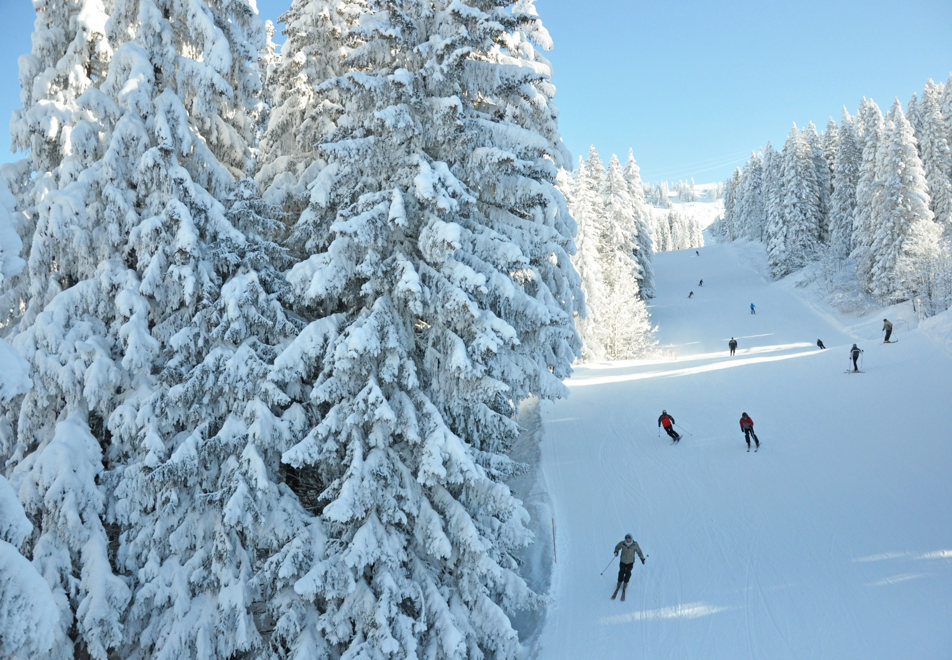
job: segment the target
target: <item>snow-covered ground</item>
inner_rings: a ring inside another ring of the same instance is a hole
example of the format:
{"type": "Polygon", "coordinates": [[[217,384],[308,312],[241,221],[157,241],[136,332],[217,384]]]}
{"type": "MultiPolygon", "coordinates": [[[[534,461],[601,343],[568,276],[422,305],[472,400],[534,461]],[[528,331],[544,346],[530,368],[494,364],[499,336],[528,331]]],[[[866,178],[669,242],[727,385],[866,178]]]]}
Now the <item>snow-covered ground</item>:
{"type": "Polygon", "coordinates": [[[664,354],[660,359],[586,366],[575,370],[569,398],[542,409],[541,468],[551,505],[551,604],[536,647],[539,658],[726,658],[947,659],[952,657],[952,383],[952,318],[947,314],[917,325],[907,305],[873,311],[862,317],[843,317],[794,279],[771,283],[765,276],[765,258],[760,244],[710,244],[703,248],[656,255],[657,296],[651,308],[664,354]],[[630,531],[649,555],[646,565],[637,563],[625,603],[609,599],[618,573],[612,547],[630,531]],[[748,453],[737,421],[744,410],[750,414],[762,443],[760,453],[748,453]],[[658,432],[657,418],[664,407],[674,416],[685,438],[676,446],[658,432]],[[846,373],[849,347],[855,341],[864,350],[861,374],[846,373]],[[882,316],[895,321],[894,344],[882,344],[882,316]],[[727,343],[732,335],[740,342],[736,356],[729,358],[727,343]],[[820,337],[829,349],[821,352],[814,344],[820,337]]]}

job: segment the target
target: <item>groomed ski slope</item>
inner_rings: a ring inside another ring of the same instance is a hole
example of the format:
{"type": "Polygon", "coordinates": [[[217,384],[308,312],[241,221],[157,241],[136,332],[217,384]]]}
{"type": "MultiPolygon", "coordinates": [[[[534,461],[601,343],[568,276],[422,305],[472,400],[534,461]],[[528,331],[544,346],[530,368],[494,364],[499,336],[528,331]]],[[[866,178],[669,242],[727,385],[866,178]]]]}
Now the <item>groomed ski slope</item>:
{"type": "Polygon", "coordinates": [[[952,360],[949,349],[952,321],[915,324],[908,306],[877,310],[859,319],[839,316],[790,281],[768,282],[763,248],[757,244],[714,244],[703,248],[656,255],[657,295],[651,310],[666,357],[658,360],[589,365],[575,370],[569,397],[543,410],[542,472],[551,501],[555,532],[551,603],[541,635],[539,658],[758,659],[948,659],[952,657],[952,360]],[[630,531],[649,557],[646,566],[637,561],[625,602],[609,600],[618,575],[612,547],[630,531]],[[754,419],[762,450],[748,453],[737,421],[744,410],[754,419]],[[656,427],[662,408],[672,414],[685,437],[675,446],[656,427]],[[846,374],[849,347],[855,340],[864,351],[861,374],[846,374]],[[883,315],[895,321],[894,344],[881,344],[883,315]],[[735,358],[728,357],[727,342],[732,335],[740,342],[735,358]],[[820,337],[829,349],[815,348],[820,337]]]}

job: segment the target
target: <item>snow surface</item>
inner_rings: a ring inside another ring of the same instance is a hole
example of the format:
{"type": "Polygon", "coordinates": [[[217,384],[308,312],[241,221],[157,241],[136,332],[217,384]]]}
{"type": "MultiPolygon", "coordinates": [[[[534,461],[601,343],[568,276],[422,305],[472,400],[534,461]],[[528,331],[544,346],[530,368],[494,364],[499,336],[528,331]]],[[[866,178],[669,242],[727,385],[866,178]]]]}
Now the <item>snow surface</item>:
{"type": "Polygon", "coordinates": [[[553,517],[542,526],[552,552],[551,604],[534,650],[539,658],[838,658],[951,658],[952,652],[952,408],[948,403],[952,366],[952,315],[948,313],[919,324],[906,304],[855,316],[837,314],[813,287],[800,287],[796,278],[769,282],[763,246],[753,243],[713,244],[706,234],[706,247],[655,255],[657,294],[651,310],[663,351],[660,359],[588,365],[575,370],[567,399],[542,407],[541,467],[553,517]],[[612,548],[630,531],[648,556],[646,566],[637,563],[625,602],[609,599],[618,575],[612,548]],[[762,450],[748,453],[737,421],[744,410],[754,419],[762,450]],[[658,430],[657,419],[663,408],[673,415],[685,437],[675,446],[658,430]],[[861,374],[847,373],[849,347],[855,340],[864,351],[861,374]],[[893,320],[895,344],[882,344],[882,316],[893,320]],[[729,357],[727,343],[732,335],[740,342],[735,358],[729,357]],[[829,349],[820,351],[815,344],[820,337],[829,349]]]}

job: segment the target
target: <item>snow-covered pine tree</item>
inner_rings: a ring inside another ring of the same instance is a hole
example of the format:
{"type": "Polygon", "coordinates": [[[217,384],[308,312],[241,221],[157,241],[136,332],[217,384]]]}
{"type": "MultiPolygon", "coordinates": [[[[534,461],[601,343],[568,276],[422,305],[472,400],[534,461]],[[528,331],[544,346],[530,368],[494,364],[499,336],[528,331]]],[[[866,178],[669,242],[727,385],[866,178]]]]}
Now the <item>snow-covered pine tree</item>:
{"type": "Polygon", "coordinates": [[[852,240],[854,220],[856,213],[856,191],[862,154],[857,138],[853,119],[844,106],[842,117],[837,132],[836,154],[833,161],[832,190],[830,201],[830,236],[829,243],[830,253],[836,261],[846,259],[852,251],[852,240]]]}
{"type": "Polygon", "coordinates": [[[581,288],[585,297],[584,313],[576,317],[576,327],[582,343],[582,358],[587,361],[604,359],[606,355],[601,329],[604,323],[600,315],[603,309],[607,291],[605,283],[604,263],[600,253],[602,235],[606,221],[604,199],[601,194],[605,173],[596,149],[591,145],[587,161],[580,159],[574,178],[571,212],[577,224],[576,251],[571,259],[581,279],[581,288]]]}
{"type": "Polygon", "coordinates": [[[730,179],[725,182],[726,196],[724,208],[724,215],[719,220],[715,229],[715,234],[727,240],[736,240],[740,235],[744,215],[743,200],[741,193],[746,176],[745,172],[747,164],[742,167],[736,167],[730,179]]]}
{"type": "Polygon", "coordinates": [[[782,155],[782,191],[781,195],[782,233],[773,234],[774,241],[768,248],[768,261],[773,277],[781,277],[803,266],[817,255],[822,214],[820,188],[813,148],[806,134],[794,125],[785,143],[782,155]]]}
{"type": "Polygon", "coordinates": [[[879,180],[883,182],[881,191],[872,210],[872,216],[876,230],[871,243],[872,265],[868,287],[870,292],[884,303],[892,303],[907,299],[915,294],[901,278],[896,265],[903,252],[903,247],[912,230],[932,239],[928,226],[935,219],[929,205],[929,193],[924,171],[918,153],[912,127],[906,119],[898,98],[888,113],[879,156],[879,180]]]}
{"type": "Polygon", "coordinates": [[[940,108],[946,127],[946,137],[951,147],[952,145],[952,72],[941,87],[940,100],[940,108]]]}
{"type": "Polygon", "coordinates": [[[314,503],[327,535],[300,537],[314,552],[309,571],[299,573],[295,589],[321,609],[316,631],[331,657],[515,657],[521,649],[509,615],[542,602],[520,575],[514,554],[530,541],[526,512],[502,481],[515,467],[505,455],[518,430],[513,415],[519,401],[531,395],[547,398],[564,395],[562,382],[579,348],[571,317],[577,305],[578,280],[569,260],[575,228],[554,182],[566,155],[557,140],[548,67],[535,50],[549,41],[530,3],[398,0],[367,13],[341,40],[353,45],[340,74],[317,87],[314,102],[341,99],[337,123],[321,135],[318,146],[325,164],[311,186],[308,205],[293,235],[316,235],[330,227],[328,244],[289,271],[295,305],[309,323],[295,345],[307,360],[285,378],[313,386],[295,393],[309,407],[313,425],[283,459],[314,484],[314,503]]]}
{"type": "MultiPolygon", "coordinates": [[[[32,547],[34,562],[62,594],[63,627],[75,626],[76,652],[96,657],[227,657],[264,646],[253,616],[269,588],[257,559],[302,528],[306,516],[289,489],[276,485],[288,426],[270,410],[287,402],[266,380],[277,342],[292,329],[277,302],[279,251],[266,238],[276,227],[271,218],[256,215],[255,190],[235,185],[235,177],[249,169],[260,79],[252,64],[265,34],[250,2],[243,1],[165,0],[157,3],[117,0],[111,3],[108,22],[99,2],[71,3],[85,17],[99,17],[96,34],[105,36],[109,58],[100,63],[93,83],[71,105],[72,130],[63,132],[60,162],[20,198],[34,201],[37,230],[30,235],[29,290],[35,292],[14,341],[34,369],[34,385],[19,408],[13,477],[35,487],[22,491],[28,513],[42,512],[32,547]],[[234,194],[230,211],[220,202],[234,194]]],[[[52,103],[25,108],[13,131],[28,145],[48,136],[37,114],[52,103]]]]}
{"type": "Polygon", "coordinates": [[[783,167],[783,151],[778,152],[768,143],[764,149],[763,164],[763,188],[765,211],[765,218],[763,238],[767,254],[774,252],[780,254],[784,251],[787,239],[783,213],[782,201],[784,188],[783,167]]]}
{"type": "Polygon", "coordinates": [[[878,106],[870,99],[864,98],[861,102],[856,122],[858,142],[862,152],[862,157],[856,187],[856,214],[854,218],[851,257],[855,264],[857,278],[866,289],[870,287],[875,255],[872,250],[873,241],[877,231],[877,219],[874,212],[882,186],[878,161],[879,147],[883,139],[884,119],[878,106]]]}
{"type": "Polygon", "coordinates": [[[112,52],[105,33],[107,14],[102,2],[87,0],[76,2],[50,1],[37,7],[31,53],[20,58],[21,108],[13,114],[11,133],[13,147],[28,154],[22,161],[4,169],[16,198],[18,226],[27,263],[23,272],[3,282],[4,333],[29,365],[32,389],[3,406],[3,439],[0,462],[34,527],[24,541],[24,551],[52,591],[56,614],[49,613],[50,657],[86,656],[103,659],[121,643],[123,614],[129,599],[129,589],[111,565],[109,545],[114,539],[103,522],[108,492],[101,482],[104,471],[102,445],[92,434],[115,399],[117,385],[113,348],[118,335],[108,336],[115,316],[102,284],[112,268],[105,260],[122,256],[111,250],[114,225],[86,207],[98,197],[89,168],[102,154],[103,140],[98,120],[109,111],[96,90],[112,52]]]}
{"type": "Polygon", "coordinates": [[[642,275],[634,258],[634,237],[636,230],[633,203],[629,194],[629,188],[617,156],[613,155],[610,160],[601,193],[604,203],[605,212],[600,254],[605,284],[605,299],[596,302],[602,307],[601,318],[602,322],[598,329],[608,357],[615,360],[642,357],[650,346],[650,323],[644,301],[639,294],[642,275]]]}
{"type": "Polygon", "coordinates": [[[809,147],[816,174],[817,193],[818,197],[817,236],[818,243],[825,244],[828,240],[829,231],[828,222],[828,215],[829,199],[831,192],[831,175],[832,163],[827,157],[827,153],[833,149],[830,145],[835,145],[836,135],[835,123],[831,133],[820,136],[814,124],[811,121],[802,133],[809,147]]]}
{"type": "MultiPolygon", "coordinates": [[[[599,251],[603,264],[613,261],[615,252],[619,249],[627,251],[630,259],[633,251],[634,215],[629,190],[623,174],[620,162],[615,154],[613,154],[605,171],[599,192],[603,203],[603,221],[600,234],[599,251]]],[[[641,272],[637,270],[637,265],[632,261],[633,276],[640,281],[641,272]]],[[[606,278],[608,285],[613,285],[610,279],[606,278]]],[[[639,283],[635,282],[635,289],[639,283]]]]}
{"type": "Polygon", "coordinates": [[[644,185],[641,179],[640,170],[634,158],[633,152],[630,148],[624,170],[624,176],[629,188],[629,194],[631,198],[635,221],[635,235],[634,239],[635,259],[639,266],[642,274],[641,287],[641,297],[646,300],[655,296],[653,260],[654,247],[651,236],[651,211],[644,192],[644,185]]]}
{"type": "Polygon", "coordinates": [[[730,179],[728,179],[725,185],[724,208],[724,215],[719,226],[720,235],[728,241],[732,241],[738,239],[739,233],[740,219],[738,213],[743,209],[738,208],[738,204],[742,179],[742,169],[739,167],[734,170],[730,179]]]}
{"type": "Polygon", "coordinates": [[[250,172],[250,148],[255,135],[260,77],[255,61],[266,40],[263,27],[249,1],[169,0],[150,12],[133,0],[118,2],[109,27],[117,51],[102,90],[118,105],[118,118],[103,169],[123,190],[129,233],[123,252],[130,269],[126,286],[115,299],[127,320],[122,330],[123,366],[131,371],[135,390],[107,419],[115,465],[107,477],[117,496],[108,512],[121,531],[116,559],[135,584],[122,651],[126,657],[233,657],[244,652],[266,657],[270,648],[256,618],[277,590],[278,566],[262,566],[261,560],[303,532],[310,519],[283,480],[280,455],[290,444],[290,432],[299,418],[287,399],[268,379],[279,346],[297,330],[280,305],[282,253],[274,243],[281,228],[251,182],[235,178],[250,172]]]}
{"type": "Polygon", "coordinates": [[[909,118],[914,128],[918,148],[930,194],[931,206],[936,222],[940,225],[947,236],[952,235],[952,151],[946,129],[946,122],[940,107],[942,89],[930,79],[925,85],[921,97],[917,103],[915,116],[909,118]]]}
{"type": "Polygon", "coordinates": [[[764,207],[762,185],[763,171],[762,164],[759,154],[753,153],[744,167],[735,203],[735,212],[738,222],[737,234],[741,237],[756,240],[760,240],[762,236],[764,220],[764,207]]]}

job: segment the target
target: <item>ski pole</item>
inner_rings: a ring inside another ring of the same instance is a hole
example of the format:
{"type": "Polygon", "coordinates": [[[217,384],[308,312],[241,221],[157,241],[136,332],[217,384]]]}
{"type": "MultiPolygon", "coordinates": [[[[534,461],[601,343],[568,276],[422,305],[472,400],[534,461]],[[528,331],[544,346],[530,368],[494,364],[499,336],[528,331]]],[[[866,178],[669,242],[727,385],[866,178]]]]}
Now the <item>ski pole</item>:
{"type": "Polygon", "coordinates": [[[603,575],[605,571],[609,568],[613,562],[615,558],[615,555],[613,555],[609,562],[602,571],[601,571],[599,575],[603,575]]]}

